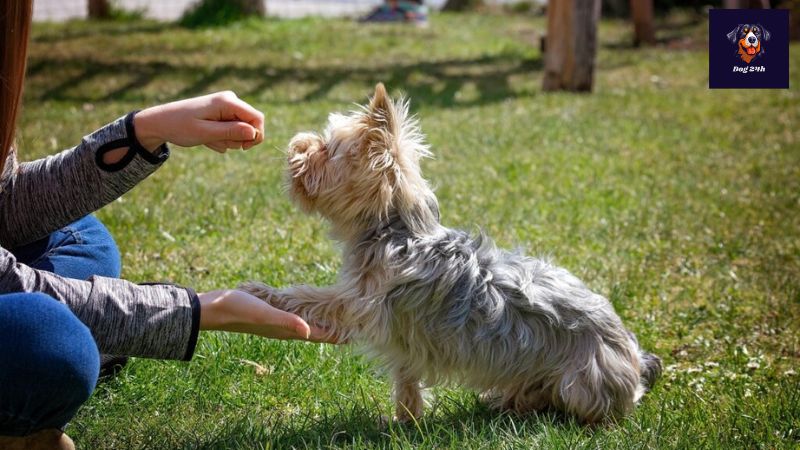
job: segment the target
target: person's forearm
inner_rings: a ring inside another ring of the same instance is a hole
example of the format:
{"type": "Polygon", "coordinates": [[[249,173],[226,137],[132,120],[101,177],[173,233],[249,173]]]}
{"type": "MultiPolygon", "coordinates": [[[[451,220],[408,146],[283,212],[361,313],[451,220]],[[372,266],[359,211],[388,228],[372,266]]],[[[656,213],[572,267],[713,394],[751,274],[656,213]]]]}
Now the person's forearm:
{"type": "Polygon", "coordinates": [[[17,262],[13,254],[0,247],[0,293],[37,292],[46,294],[63,303],[90,329],[101,353],[164,359],[191,359],[199,332],[200,308],[198,300],[191,290],[172,285],[137,285],[124,280],[94,276],[86,280],[64,278],[52,273],[35,269],[17,262]]]}
{"type": "Polygon", "coordinates": [[[85,137],[78,146],[55,155],[35,161],[21,164],[16,172],[6,180],[0,194],[0,245],[11,248],[34,241],[75,220],[97,210],[122,195],[158,168],[169,154],[163,146],[156,155],[142,150],[136,151],[132,121],[132,117],[126,116],[85,137]],[[105,155],[118,151],[122,150],[117,159],[105,160],[105,155]]]}

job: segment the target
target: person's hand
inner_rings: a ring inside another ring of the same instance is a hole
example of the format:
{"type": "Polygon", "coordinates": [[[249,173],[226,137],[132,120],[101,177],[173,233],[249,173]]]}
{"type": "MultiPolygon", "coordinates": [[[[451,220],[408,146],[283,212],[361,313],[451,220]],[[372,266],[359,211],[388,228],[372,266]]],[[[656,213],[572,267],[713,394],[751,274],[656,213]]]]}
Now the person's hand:
{"type": "Polygon", "coordinates": [[[277,339],[296,339],[317,342],[337,343],[336,338],[326,338],[325,330],[311,326],[298,316],[275,308],[256,297],[242,291],[234,290],[220,290],[198,294],[201,306],[200,329],[237,332],[251,334],[277,339]]]}
{"type": "Polygon", "coordinates": [[[149,151],[153,151],[166,142],[186,147],[204,145],[222,154],[228,149],[248,149],[263,141],[264,133],[264,118],[263,114],[239,98],[230,90],[198,97],[174,102],[145,109],[137,113],[134,118],[134,125],[138,141],[149,151]]]}

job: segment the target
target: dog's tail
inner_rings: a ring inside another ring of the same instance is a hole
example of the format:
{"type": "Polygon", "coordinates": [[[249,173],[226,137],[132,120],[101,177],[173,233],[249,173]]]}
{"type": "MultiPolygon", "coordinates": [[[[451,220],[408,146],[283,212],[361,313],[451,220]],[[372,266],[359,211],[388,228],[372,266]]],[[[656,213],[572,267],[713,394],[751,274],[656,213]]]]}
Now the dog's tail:
{"type": "Polygon", "coordinates": [[[630,337],[638,350],[639,356],[639,361],[641,384],[644,388],[646,392],[651,390],[655,383],[662,373],[662,362],[660,358],[654,354],[644,351],[639,344],[637,339],[633,332],[627,331],[630,337]]]}
{"type": "Polygon", "coordinates": [[[653,354],[646,352],[640,348],[640,371],[642,383],[646,390],[647,391],[651,390],[655,383],[662,373],[662,362],[660,358],[653,354]]]}

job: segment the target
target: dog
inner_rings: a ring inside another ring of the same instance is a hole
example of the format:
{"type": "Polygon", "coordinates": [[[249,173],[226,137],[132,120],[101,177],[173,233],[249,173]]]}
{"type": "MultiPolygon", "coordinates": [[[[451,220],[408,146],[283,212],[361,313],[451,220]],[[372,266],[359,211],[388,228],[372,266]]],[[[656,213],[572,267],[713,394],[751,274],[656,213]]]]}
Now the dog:
{"type": "Polygon", "coordinates": [[[759,24],[752,25],[748,24],[740,24],[727,35],[728,40],[737,45],[737,53],[741,60],[748,64],[760,55],[764,53],[762,46],[762,42],[770,40],[770,33],[759,24]]]}
{"type": "Polygon", "coordinates": [[[296,313],[312,323],[325,327],[341,340],[356,343],[394,377],[395,420],[405,422],[421,418],[424,406],[422,388],[447,382],[478,390],[491,407],[521,413],[557,408],[591,424],[620,418],[628,414],[661,373],[661,359],[640,349],[635,336],[625,328],[608,300],[588,289],[578,278],[548,261],[498,249],[488,237],[447,228],[440,223],[437,197],[420,172],[420,159],[431,155],[416,118],[410,116],[407,100],[393,101],[380,83],[368,105],[348,114],[331,114],[324,134],[300,133],[291,140],[288,150],[288,179],[290,196],[304,211],[319,213],[332,224],[332,237],[343,243],[343,264],[336,284],[323,287],[300,285],[279,289],[254,281],[239,287],[279,308],[296,313]]]}

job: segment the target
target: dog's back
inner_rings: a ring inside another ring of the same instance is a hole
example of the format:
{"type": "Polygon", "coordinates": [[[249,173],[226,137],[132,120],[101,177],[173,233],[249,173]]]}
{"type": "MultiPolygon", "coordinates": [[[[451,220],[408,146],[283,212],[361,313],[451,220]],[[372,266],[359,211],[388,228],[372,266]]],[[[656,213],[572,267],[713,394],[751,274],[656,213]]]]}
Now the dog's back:
{"type": "MultiPolygon", "coordinates": [[[[362,242],[361,255],[369,254],[370,265],[380,265],[386,274],[380,306],[375,308],[386,316],[383,336],[365,339],[376,344],[372,352],[394,372],[404,370],[430,384],[448,381],[461,383],[482,391],[492,391],[496,405],[522,412],[552,406],[567,410],[590,422],[596,422],[608,416],[621,416],[630,411],[657,374],[657,359],[643,358],[635,339],[630,336],[606,299],[592,292],[568,272],[545,261],[497,249],[484,235],[473,239],[466,232],[439,227],[429,235],[412,235],[400,221],[394,220],[377,229],[362,242]]],[[[353,260],[363,271],[366,262],[353,260]]]]}

